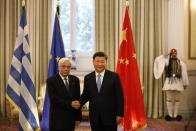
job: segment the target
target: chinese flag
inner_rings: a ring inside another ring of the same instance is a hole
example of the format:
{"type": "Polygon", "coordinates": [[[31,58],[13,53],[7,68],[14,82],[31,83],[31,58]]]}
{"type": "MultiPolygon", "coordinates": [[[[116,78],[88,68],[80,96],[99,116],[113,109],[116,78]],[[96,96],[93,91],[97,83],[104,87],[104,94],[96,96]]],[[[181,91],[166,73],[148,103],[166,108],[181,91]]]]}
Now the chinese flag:
{"type": "Polygon", "coordinates": [[[143,97],[141,89],[141,85],[140,81],[138,68],[137,63],[136,54],[134,46],[134,42],[132,32],[131,25],[129,17],[128,9],[126,7],[126,10],[124,20],[121,37],[121,42],[118,59],[117,67],[116,71],[120,76],[120,77],[122,84],[124,95],[124,116],[121,125],[124,130],[125,131],[129,130],[133,131],[146,128],[147,126],[146,121],[145,110],[144,106],[143,97]]]}

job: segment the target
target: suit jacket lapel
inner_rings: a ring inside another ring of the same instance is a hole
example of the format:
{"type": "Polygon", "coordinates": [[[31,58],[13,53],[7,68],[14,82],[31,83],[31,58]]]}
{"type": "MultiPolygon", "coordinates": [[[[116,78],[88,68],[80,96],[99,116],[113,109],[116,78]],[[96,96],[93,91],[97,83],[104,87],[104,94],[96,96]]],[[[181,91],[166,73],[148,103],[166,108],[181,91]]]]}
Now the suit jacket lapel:
{"type": "Polygon", "coordinates": [[[108,73],[106,69],[104,75],[102,82],[100,92],[101,93],[104,88],[106,83],[107,83],[108,79],[108,73]]]}
{"type": "Polygon", "coordinates": [[[91,87],[93,88],[94,88],[94,89],[98,94],[98,91],[96,79],[96,75],[95,70],[92,74],[91,79],[92,77],[92,83],[95,84],[91,87]]]}
{"type": "Polygon", "coordinates": [[[69,92],[68,92],[71,97],[72,95],[72,91],[74,90],[72,84],[73,86],[73,81],[69,75],[68,76],[69,89],[69,92]]]}
{"type": "Polygon", "coordinates": [[[65,93],[69,94],[69,92],[67,90],[63,80],[62,79],[58,73],[57,78],[57,84],[59,85],[59,89],[60,87],[65,93]]]}

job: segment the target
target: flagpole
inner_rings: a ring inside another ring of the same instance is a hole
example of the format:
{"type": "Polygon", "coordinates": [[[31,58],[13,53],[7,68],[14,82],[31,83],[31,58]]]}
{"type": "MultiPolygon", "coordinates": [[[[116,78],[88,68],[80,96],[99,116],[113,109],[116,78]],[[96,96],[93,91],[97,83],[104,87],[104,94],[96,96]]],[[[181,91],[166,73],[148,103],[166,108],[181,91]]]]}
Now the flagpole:
{"type": "MultiPolygon", "coordinates": [[[[59,13],[60,13],[59,9],[60,5],[60,0],[57,1],[56,9],[56,13],[54,21],[53,31],[52,42],[50,52],[51,57],[50,59],[48,71],[48,78],[52,76],[57,74],[59,72],[58,69],[58,59],[56,58],[61,58],[65,57],[65,54],[63,41],[60,28],[59,13]]],[[[50,103],[48,95],[47,86],[46,87],[45,96],[43,109],[42,116],[42,125],[41,130],[44,131],[48,131],[49,129],[49,115],[50,103]]]]}
{"type": "Polygon", "coordinates": [[[122,27],[121,38],[121,42],[119,52],[118,61],[116,71],[119,75],[121,79],[122,86],[124,94],[124,116],[122,121],[121,124],[120,124],[124,131],[137,130],[141,130],[147,127],[146,119],[145,110],[142,92],[138,66],[137,65],[136,53],[134,44],[134,40],[132,31],[131,26],[131,22],[129,16],[129,2],[130,1],[126,0],[126,8],[123,25],[122,27]]]}
{"type": "Polygon", "coordinates": [[[25,0],[22,0],[22,7],[24,10],[25,6],[25,0]]]}
{"type": "Polygon", "coordinates": [[[126,0],[126,7],[129,11],[129,0],[126,0]]]}
{"type": "Polygon", "coordinates": [[[28,28],[26,16],[25,5],[25,0],[22,0],[22,8],[21,18],[19,23],[15,46],[11,65],[9,79],[8,77],[8,82],[6,94],[6,97],[10,102],[12,104],[17,108],[19,112],[18,129],[19,131],[36,130],[36,131],[40,130],[38,113],[37,111],[36,96],[33,75],[31,59],[30,50],[30,45],[29,40],[27,28],[28,30],[28,28]]]}
{"type": "Polygon", "coordinates": [[[57,0],[57,8],[56,6],[57,10],[58,16],[60,16],[60,0],[57,0]]]}

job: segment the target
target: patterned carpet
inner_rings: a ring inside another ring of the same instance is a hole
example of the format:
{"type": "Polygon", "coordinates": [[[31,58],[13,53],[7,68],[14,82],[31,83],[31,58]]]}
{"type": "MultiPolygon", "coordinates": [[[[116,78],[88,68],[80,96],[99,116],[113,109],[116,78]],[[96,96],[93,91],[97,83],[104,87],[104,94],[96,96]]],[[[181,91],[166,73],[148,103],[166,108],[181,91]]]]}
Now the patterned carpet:
{"type": "MultiPolygon", "coordinates": [[[[188,121],[187,120],[183,120],[179,122],[177,121],[173,121],[169,122],[164,120],[165,119],[148,119],[147,122],[147,128],[142,131],[185,131],[185,127],[188,123],[188,121]]],[[[18,125],[16,121],[11,123],[6,119],[0,119],[0,131],[18,131],[18,125]]],[[[91,131],[89,122],[83,122],[77,127],[76,127],[75,131],[91,131]]],[[[196,120],[190,122],[188,127],[187,130],[188,131],[196,131],[196,120]]]]}

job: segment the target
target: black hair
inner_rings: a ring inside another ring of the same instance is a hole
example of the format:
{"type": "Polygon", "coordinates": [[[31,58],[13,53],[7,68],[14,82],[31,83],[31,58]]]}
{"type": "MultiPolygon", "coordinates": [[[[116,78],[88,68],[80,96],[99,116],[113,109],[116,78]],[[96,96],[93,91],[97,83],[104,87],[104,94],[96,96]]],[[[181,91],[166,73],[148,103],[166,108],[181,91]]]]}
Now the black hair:
{"type": "Polygon", "coordinates": [[[172,68],[171,65],[171,56],[172,54],[170,52],[169,58],[169,62],[167,71],[168,77],[171,77],[172,68]]]}
{"type": "Polygon", "coordinates": [[[106,61],[107,59],[107,55],[103,52],[99,51],[101,52],[96,52],[93,56],[93,60],[97,57],[105,57],[106,61]]]}

